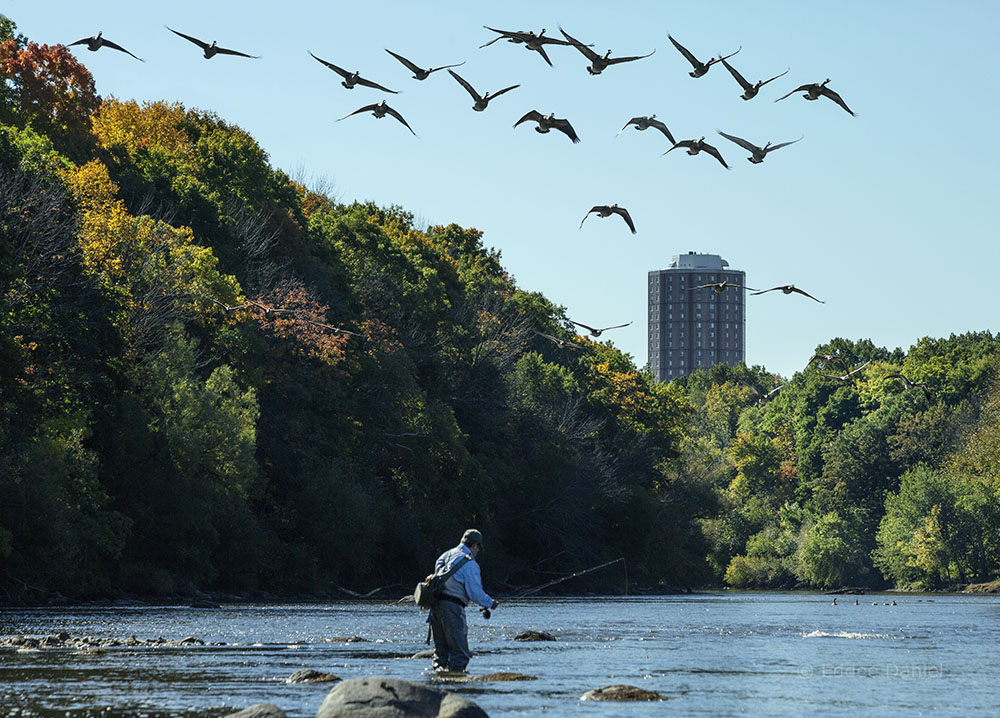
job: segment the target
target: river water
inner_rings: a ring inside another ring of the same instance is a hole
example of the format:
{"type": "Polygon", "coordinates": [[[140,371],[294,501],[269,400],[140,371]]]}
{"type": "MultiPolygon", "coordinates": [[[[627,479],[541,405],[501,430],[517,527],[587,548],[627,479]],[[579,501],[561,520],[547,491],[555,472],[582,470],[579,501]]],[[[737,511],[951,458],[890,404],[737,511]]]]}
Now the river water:
{"type": "MultiPolygon", "coordinates": [[[[722,593],[662,597],[529,599],[504,602],[489,621],[469,608],[471,673],[517,672],[538,677],[532,681],[471,683],[445,686],[478,703],[490,716],[655,716],[802,715],[899,716],[997,714],[1000,662],[1000,596],[886,594],[838,597],[800,593],[722,593]],[[584,691],[614,684],[629,684],[665,694],[667,703],[613,703],[579,700],[584,691]],[[556,642],[516,642],[512,637],[528,628],[556,635],[556,642]]],[[[342,678],[387,676],[431,684],[430,660],[409,657],[426,648],[424,614],[412,606],[378,601],[327,604],[227,605],[217,610],[167,606],[0,609],[0,636],[69,633],[73,636],[180,640],[193,635],[207,642],[205,646],[112,648],[97,654],[57,648],[32,651],[0,650],[0,716],[44,716],[103,717],[221,716],[261,701],[275,703],[293,718],[313,717],[333,684],[287,684],[283,681],[299,668],[330,672],[342,678]]]]}

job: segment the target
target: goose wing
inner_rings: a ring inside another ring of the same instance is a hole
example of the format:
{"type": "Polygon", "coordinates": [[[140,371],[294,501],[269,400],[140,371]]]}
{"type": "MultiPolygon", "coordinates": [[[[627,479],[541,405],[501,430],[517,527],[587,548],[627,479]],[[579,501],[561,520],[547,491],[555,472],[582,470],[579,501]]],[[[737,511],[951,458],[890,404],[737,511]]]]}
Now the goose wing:
{"type": "Polygon", "coordinates": [[[345,116],[338,119],[338,122],[349,117],[357,114],[375,110],[379,105],[381,103],[374,103],[361,107],[345,116]]]}
{"type": "Polygon", "coordinates": [[[541,122],[544,117],[541,113],[536,110],[532,110],[523,115],[516,123],[515,121],[514,127],[526,121],[541,122]]]}
{"type": "Polygon", "coordinates": [[[674,143],[673,146],[663,153],[664,155],[675,149],[680,148],[690,148],[696,144],[696,140],[683,140],[674,143]]]}
{"type": "Polygon", "coordinates": [[[628,210],[623,207],[616,207],[611,210],[622,217],[630,229],[632,234],[636,234],[636,230],[633,222],[628,210]]]}
{"type": "Polygon", "coordinates": [[[344,69],[337,66],[316,56],[310,51],[309,54],[316,60],[328,68],[332,70],[346,79],[352,74],[344,69]]]}
{"type": "Polygon", "coordinates": [[[560,27],[559,30],[569,43],[581,52],[586,58],[592,62],[601,59],[599,55],[590,48],[578,40],[574,38],[567,33],[560,27]]]}
{"type": "Polygon", "coordinates": [[[649,121],[649,126],[654,128],[658,130],[673,144],[675,140],[667,127],[664,122],[657,120],[653,119],[649,121]]]}
{"type": "Polygon", "coordinates": [[[788,285],[781,285],[783,286],[778,286],[764,290],[761,290],[752,292],[752,296],[755,295],[759,295],[770,292],[779,290],[784,291],[788,289],[788,285]]]}
{"type": "Polygon", "coordinates": [[[204,50],[207,50],[210,46],[209,44],[199,39],[189,35],[180,32],[173,29],[168,26],[164,26],[173,33],[181,37],[198,46],[204,50]]]}
{"type": "Polygon", "coordinates": [[[733,67],[723,58],[721,62],[744,90],[750,90],[753,86],[733,67]]]}
{"type": "Polygon", "coordinates": [[[613,329],[619,328],[626,327],[632,324],[632,321],[626,323],[618,325],[611,326],[600,329],[601,332],[606,331],[613,329]]]}
{"type": "Polygon", "coordinates": [[[140,61],[144,62],[145,61],[136,56],[123,47],[105,38],[102,38],[102,45],[120,51],[140,61]]]}
{"type": "Polygon", "coordinates": [[[552,127],[567,135],[572,141],[575,144],[580,142],[580,140],[569,121],[565,119],[555,118],[552,122],[552,127]]]}
{"type": "Polygon", "coordinates": [[[400,113],[393,108],[385,104],[385,109],[387,113],[396,119],[408,129],[415,136],[417,135],[408,124],[405,120],[400,113]]]}
{"type": "Polygon", "coordinates": [[[221,54],[237,56],[253,59],[259,59],[260,56],[256,56],[245,53],[216,45],[215,50],[216,54],[221,54]]]}
{"type": "Polygon", "coordinates": [[[783,72],[777,75],[766,80],[760,82],[758,87],[762,87],[767,84],[783,76],[789,72],[790,67],[783,72]]]}
{"type": "Polygon", "coordinates": [[[794,286],[790,286],[790,291],[794,292],[799,293],[820,303],[826,303],[823,301],[818,299],[809,293],[794,286]]]}
{"type": "Polygon", "coordinates": [[[535,49],[541,56],[551,68],[552,63],[544,49],[543,45],[540,45],[536,48],[528,48],[531,49],[535,49]]]}
{"type": "Polygon", "coordinates": [[[397,94],[399,93],[372,81],[366,79],[362,77],[358,76],[355,83],[363,86],[384,91],[393,94],[397,94]]]}
{"type": "Polygon", "coordinates": [[[520,87],[520,84],[515,84],[517,85],[510,86],[493,93],[487,92],[485,96],[486,99],[491,100],[509,91],[520,87]]]}
{"type": "Polygon", "coordinates": [[[93,36],[87,37],[68,44],[68,46],[74,46],[84,44],[88,44],[96,38],[93,36]]]}
{"type": "Polygon", "coordinates": [[[815,86],[813,83],[808,83],[799,86],[792,90],[786,94],[776,99],[775,102],[785,99],[790,96],[798,92],[803,91],[807,91],[815,86]]]}
{"type": "Polygon", "coordinates": [[[616,135],[616,137],[622,133],[627,127],[633,124],[637,124],[642,121],[649,119],[645,117],[633,117],[623,125],[623,126],[616,135]]]}
{"type": "Polygon", "coordinates": [[[483,99],[473,87],[463,78],[457,73],[449,69],[449,73],[473,98],[477,102],[483,99]]]}
{"type": "Polygon", "coordinates": [[[506,38],[510,39],[514,41],[524,43],[528,38],[528,34],[522,31],[506,31],[497,29],[483,25],[484,28],[496,33],[499,35],[479,47],[483,48],[494,43],[499,40],[506,38]]]}
{"type": "Polygon", "coordinates": [[[730,169],[729,165],[725,161],[717,148],[705,142],[701,142],[701,149],[716,158],[726,169],[730,169]]]}
{"type": "MultiPolygon", "coordinates": [[[[821,94],[832,100],[840,106],[851,115],[854,116],[855,114],[847,105],[840,95],[835,91],[823,85],[819,90],[821,94]]],[[[109,44],[107,40],[105,44],[109,44]]]]}
{"type": "Polygon", "coordinates": [[[716,58],[710,59],[707,64],[710,65],[726,60],[737,54],[741,51],[742,47],[741,45],[737,50],[727,55],[716,58]]]}
{"type": "Polygon", "coordinates": [[[465,64],[465,61],[461,62],[462,63],[451,64],[443,66],[433,67],[427,70],[428,74],[444,69],[461,66],[465,64]]]}
{"type": "Polygon", "coordinates": [[[386,52],[387,52],[415,74],[419,74],[424,71],[424,70],[406,58],[386,48],[386,52]]]}
{"type": "Polygon", "coordinates": [[[794,144],[800,141],[804,138],[804,135],[796,140],[781,143],[772,145],[766,149],[768,152],[776,150],[784,147],[790,145],[794,144]]]}
{"type": "Polygon", "coordinates": [[[655,49],[651,52],[643,55],[635,56],[626,56],[614,58],[608,58],[605,62],[610,65],[628,62],[646,58],[655,53],[655,49]]]}
{"type": "Polygon", "coordinates": [[[568,320],[572,323],[578,326],[587,330],[592,333],[603,331],[575,321],[573,320],[568,320]]]}
{"type": "Polygon", "coordinates": [[[604,206],[594,206],[586,213],[583,219],[580,224],[580,228],[582,228],[584,221],[588,218],[590,214],[595,212],[599,212],[607,208],[604,206]]]}
{"type": "Polygon", "coordinates": [[[689,62],[696,70],[703,65],[693,54],[668,34],[668,38],[675,47],[689,62]]]}
{"type": "Polygon", "coordinates": [[[762,149],[754,145],[748,141],[739,137],[728,134],[721,131],[717,131],[720,135],[742,147],[748,151],[753,152],[758,151],[762,151],[762,149]]]}

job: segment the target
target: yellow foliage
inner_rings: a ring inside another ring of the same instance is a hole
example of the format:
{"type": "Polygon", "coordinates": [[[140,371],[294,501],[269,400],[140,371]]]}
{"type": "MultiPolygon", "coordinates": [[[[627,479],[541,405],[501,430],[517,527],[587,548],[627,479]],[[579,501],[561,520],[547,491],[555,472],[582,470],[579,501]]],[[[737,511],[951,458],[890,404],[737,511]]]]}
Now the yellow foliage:
{"type": "Polygon", "coordinates": [[[99,111],[93,119],[93,131],[102,147],[124,146],[130,153],[146,148],[160,148],[167,152],[179,154],[189,158],[192,154],[192,142],[181,126],[186,114],[179,104],[160,101],[140,104],[134,101],[122,101],[113,98],[104,101],[99,111]]]}

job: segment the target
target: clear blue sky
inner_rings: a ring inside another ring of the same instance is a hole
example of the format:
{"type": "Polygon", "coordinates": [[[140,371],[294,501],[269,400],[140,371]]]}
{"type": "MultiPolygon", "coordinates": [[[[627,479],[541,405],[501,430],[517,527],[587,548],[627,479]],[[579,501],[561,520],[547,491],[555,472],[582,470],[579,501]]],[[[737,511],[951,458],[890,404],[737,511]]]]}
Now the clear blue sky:
{"type": "Polygon", "coordinates": [[[787,376],[802,368],[817,345],[838,336],[906,349],[921,337],[996,328],[997,303],[991,267],[998,267],[997,169],[1000,164],[998,89],[1000,2],[873,2],[524,2],[268,2],[16,2],[3,9],[29,38],[40,43],[68,43],[99,31],[147,61],[142,64],[117,51],[73,49],[93,73],[100,94],[125,99],[174,101],[214,112],[254,134],[276,166],[346,202],[355,199],[400,206],[416,215],[418,226],[455,222],[480,229],[523,289],[541,291],[574,319],[593,326],[635,322],[605,336],[642,366],[646,364],[646,273],[691,250],[721,254],[757,288],[794,283],[827,303],[775,292],[747,299],[747,362],[787,376]],[[535,53],[503,41],[478,49],[494,35],[482,27],[567,33],[613,55],[656,54],[591,77],[575,48],[551,47],[551,68],[535,53]],[[722,64],[698,80],[688,77],[689,65],[667,40],[668,32],[701,59],[743,48],[730,62],[751,82],[791,69],[748,103],[722,64]],[[674,152],[656,131],[616,133],[630,117],[655,113],[679,140],[707,136],[734,169],[727,172],[712,157],[674,152]],[[383,49],[389,48],[426,67],[466,61],[457,71],[481,91],[522,84],[477,113],[469,96],[444,70],[419,83],[383,49]],[[531,108],[569,119],[583,141],[576,146],[556,131],[545,136],[513,123],[531,108]],[[800,84],[828,79],[858,116],[852,117],[827,99],[773,101],[800,84]],[[308,51],[398,91],[399,95],[341,87],[338,76],[309,57],[308,51]],[[258,61],[223,56],[205,62],[197,48],[166,31],[163,25],[261,57],[258,61]],[[806,137],[753,166],[742,149],[715,134],[717,129],[762,144],[806,137]],[[378,121],[369,114],[334,120],[383,97],[407,119],[418,139],[389,117],[378,121]],[[615,203],[629,208],[639,233],[633,237],[617,217],[580,222],[591,205],[615,203]]]}

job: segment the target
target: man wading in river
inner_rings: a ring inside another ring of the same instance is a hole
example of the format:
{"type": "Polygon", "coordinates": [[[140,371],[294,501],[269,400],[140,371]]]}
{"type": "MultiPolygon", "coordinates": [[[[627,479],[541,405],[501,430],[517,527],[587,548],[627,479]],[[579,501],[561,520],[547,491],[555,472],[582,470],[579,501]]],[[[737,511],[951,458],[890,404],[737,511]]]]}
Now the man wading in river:
{"type": "Polygon", "coordinates": [[[479,565],[475,559],[483,547],[483,536],[477,529],[468,529],[464,534],[459,545],[442,554],[436,561],[434,574],[442,574],[457,563],[462,563],[444,584],[441,594],[430,610],[428,618],[434,641],[434,667],[436,671],[464,671],[471,657],[468,645],[465,607],[471,600],[486,609],[495,609],[498,604],[483,590],[479,565]]]}

